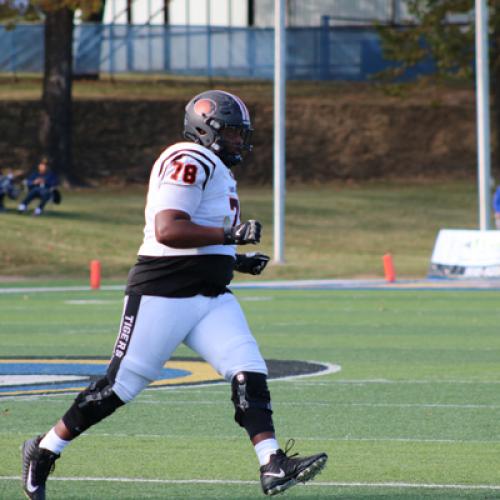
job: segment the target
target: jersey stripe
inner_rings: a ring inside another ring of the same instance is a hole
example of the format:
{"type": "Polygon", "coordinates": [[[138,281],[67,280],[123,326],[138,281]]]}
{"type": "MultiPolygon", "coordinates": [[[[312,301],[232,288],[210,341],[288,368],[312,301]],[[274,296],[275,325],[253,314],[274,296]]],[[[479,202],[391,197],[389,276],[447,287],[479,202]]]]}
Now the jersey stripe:
{"type": "Polygon", "coordinates": [[[205,159],[209,164],[213,166],[213,167],[215,171],[216,165],[216,163],[207,155],[206,154],[195,149],[184,149],[181,151],[185,151],[188,152],[192,154],[198,155],[205,159]]]}

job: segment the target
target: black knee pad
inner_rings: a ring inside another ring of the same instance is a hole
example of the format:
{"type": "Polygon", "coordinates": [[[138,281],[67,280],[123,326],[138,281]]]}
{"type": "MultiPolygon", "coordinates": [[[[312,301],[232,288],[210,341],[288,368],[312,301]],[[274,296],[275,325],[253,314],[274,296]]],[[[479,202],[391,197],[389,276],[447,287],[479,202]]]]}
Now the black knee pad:
{"type": "Polygon", "coordinates": [[[76,397],[72,405],[62,419],[64,423],[73,436],[76,437],[90,427],[113,413],[119,407],[125,404],[113,391],[110,382],[106,376],[92,383],[76,397]]]}
{"type": "Polygon", "coordinates": [[[232,378],[232,401],[235,407],[235,420],[240,426],[245,428],[252,439],[258,433],[266,432],[274,432],[274,427],[272,421],[272,411],[270,393],[268,389],[266,375],[260,373],[250,372],[239,372],[232,378]]]}

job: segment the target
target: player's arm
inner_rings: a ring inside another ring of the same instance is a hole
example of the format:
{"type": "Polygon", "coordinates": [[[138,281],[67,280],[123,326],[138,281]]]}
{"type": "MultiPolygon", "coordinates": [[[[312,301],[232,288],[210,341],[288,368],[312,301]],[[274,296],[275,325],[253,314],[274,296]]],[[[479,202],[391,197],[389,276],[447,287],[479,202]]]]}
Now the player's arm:
{"type": "Polygon", "coordinates": [[[155,217],[155,234],[157,241],[167,246],[174,248],[190,248],[220,244],[235,244],[242,245],[251,243],[254,244],[260,242],[261,225],[258,221],[252,220],[230,227],[211,227],[199,225],[192,222],[190,215],[185,212],[179,210],[167,209],[157,213],[155,217]]]}
{"type": "Polygon", "coordinates": [[[158,242],[173,248],[193,248],[221,244],[231,245],[238,244],[258,243],[260,239],[261,226],[259,222],[251,220],[234,226],[220,227],[213,227],[198,225],[190,219],[201,202],[203,192],[209,179],[210,168],[191,155],[187,154],[161,166],[159,170],[160,184],[155,205],[155,236],[158,242]]]}
{"type": "Polygon", "coordinates": [[[155,217],[155,233],[157,241],[172,248],[191,248],[224,243],[224,228],[202,226],[192,222],[190,216],[186,212],[169,209],[158,212],[155,217]]]}

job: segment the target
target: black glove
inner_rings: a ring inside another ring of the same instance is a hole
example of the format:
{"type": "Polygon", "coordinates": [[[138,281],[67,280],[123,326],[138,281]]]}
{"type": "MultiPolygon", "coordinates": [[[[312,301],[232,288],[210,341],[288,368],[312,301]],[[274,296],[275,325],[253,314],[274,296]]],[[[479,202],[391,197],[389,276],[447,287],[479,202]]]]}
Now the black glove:
{"type": "Polygon", "coordinates": [[[243,245],[251,243],[255,244],[260,242],[261,230],[261,223],[255,220],[250,220],[235,226],[224,227],[224,244],[228,245],[232,244],[243,245]]]}
{"type": "Polygon", "coordinates": [[[239,254],[236,255],[236,261],[234,269],[239,272],[246,273],[254,275],[259,275],[264,269],[268,263],[271,257],[260,253],[254,252],[253,253],[239,254]]]}

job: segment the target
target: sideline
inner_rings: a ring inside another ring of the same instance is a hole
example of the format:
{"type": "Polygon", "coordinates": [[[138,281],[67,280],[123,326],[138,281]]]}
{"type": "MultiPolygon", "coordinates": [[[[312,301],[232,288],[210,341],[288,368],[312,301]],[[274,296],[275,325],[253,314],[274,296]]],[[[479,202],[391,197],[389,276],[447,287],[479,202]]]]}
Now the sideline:
{"type": "MultiPolygon", "coordinates": [[[[229,288],[237,290],[253,289],[270,290],[389,290],[460,290],[469,291],[473,290],[500,291],[500,279],[469,279],[465,280],[445,279],[398,280],[390,284],[382,279],[355,279],[347,280],[333,279],[331,280],[281,280],[250,282],[236,282],[231,284],[229,288]]],[[[87,291],[98,292],[87,286],[63,286],[13,287],[0,285],[0,294],[62,292],[83,292],[87,291]]],[[[124,291],[126,285],[104,285],[99,289],[105,291],[124,291]]]]}

